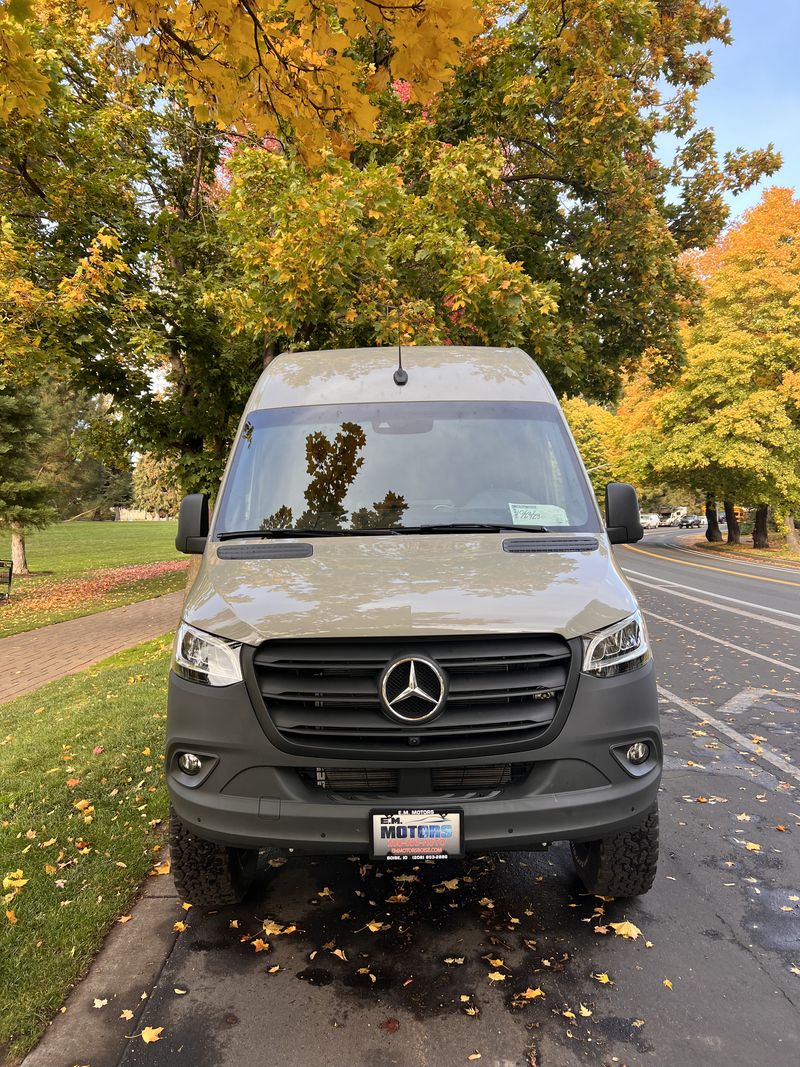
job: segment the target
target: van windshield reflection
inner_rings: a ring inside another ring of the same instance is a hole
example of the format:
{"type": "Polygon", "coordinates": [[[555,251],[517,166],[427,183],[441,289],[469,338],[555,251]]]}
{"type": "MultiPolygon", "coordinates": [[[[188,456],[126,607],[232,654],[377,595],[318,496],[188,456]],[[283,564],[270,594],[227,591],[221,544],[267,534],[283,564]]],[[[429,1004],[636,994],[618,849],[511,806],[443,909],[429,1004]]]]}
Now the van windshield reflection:
{"type": "Polygon", "coordinates": [[[249,414],[238,442],[220,503],[215,535],[221,539],[246,536],[291,536],[504,531],[598,531],[597,510],[557,407],[544,403],[486,403],[450,402],[337,405],[259,410],[249,414]]]}

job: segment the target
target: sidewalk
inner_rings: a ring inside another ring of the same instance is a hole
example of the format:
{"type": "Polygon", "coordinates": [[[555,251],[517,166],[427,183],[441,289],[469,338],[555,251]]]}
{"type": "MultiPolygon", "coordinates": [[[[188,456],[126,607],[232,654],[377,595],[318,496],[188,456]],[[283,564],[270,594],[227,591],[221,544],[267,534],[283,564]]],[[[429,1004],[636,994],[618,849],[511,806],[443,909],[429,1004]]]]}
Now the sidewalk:
{"type": "Polygon", "coordinates": [[[28,693],[53,680],[76,673],[113,654],[163,634],[177,626],[184,593],[180,591],[76,619],[47,626],[0,640],[0,704],[28,693]]]}

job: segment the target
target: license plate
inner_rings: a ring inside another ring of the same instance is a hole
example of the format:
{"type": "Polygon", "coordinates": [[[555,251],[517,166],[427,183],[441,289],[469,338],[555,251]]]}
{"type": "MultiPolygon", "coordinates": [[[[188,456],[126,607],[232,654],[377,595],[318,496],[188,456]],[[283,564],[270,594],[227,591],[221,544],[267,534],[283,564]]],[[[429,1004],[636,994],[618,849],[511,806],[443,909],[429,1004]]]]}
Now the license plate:
{"type": "Polygon", "coordinates": [[[370,845],[372,858],[395,861],[462,858],[464,854],[463,833],[463,815],[462,811],[442,812],[427,809],[384,809],[370,812],[370,845]]]}

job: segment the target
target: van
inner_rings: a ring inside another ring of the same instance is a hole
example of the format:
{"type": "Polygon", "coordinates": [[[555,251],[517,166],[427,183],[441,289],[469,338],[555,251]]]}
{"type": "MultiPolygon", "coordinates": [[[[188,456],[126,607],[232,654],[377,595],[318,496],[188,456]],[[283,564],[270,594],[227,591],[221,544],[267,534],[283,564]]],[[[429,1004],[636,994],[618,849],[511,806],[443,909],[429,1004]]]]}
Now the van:
{"type": "Polygon", "coordinates": [[[188,495],[181,505],[176,547],[195,556],[170,670],[166,751],[172,867],[179,891],[195,905],[239,902],[253,880],[260,849],[363,855],[393,865],[445,860],[490,850],[537,850],[568,841],[579,877],[589,892],[626,897],[649,890],[658,859],[658,792],[663,756],[653,663],[645,622],[613,556],[612,545],[643,538],[636,491],[621,482],[606,486],[605,523],[556,397],[535,362],[520,349],[448,346],[405,348],[402,370],[394,348],[284,353],[269,363],[247,403],[210,519],[207,494],[188,495]]]}

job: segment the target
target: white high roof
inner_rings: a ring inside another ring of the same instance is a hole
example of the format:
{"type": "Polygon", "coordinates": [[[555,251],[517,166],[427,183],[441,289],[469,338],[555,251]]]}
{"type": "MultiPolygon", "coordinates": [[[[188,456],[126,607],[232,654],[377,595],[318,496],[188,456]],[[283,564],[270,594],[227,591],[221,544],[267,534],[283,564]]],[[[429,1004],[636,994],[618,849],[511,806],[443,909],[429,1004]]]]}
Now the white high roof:
{"type": "Polygon", "coordinates": [[[407,384],[399,387],[392,378],[398,363],[397,346],[318,351],[286,352],[276,357],[262,374],[254,389],[246,410],[265,408],[348,403],[439,400],[532,401],[557,402],[547,381],[535,362],[520,348],[453,346],[403,346],[403,366],[408,374],[407,384]]]}

